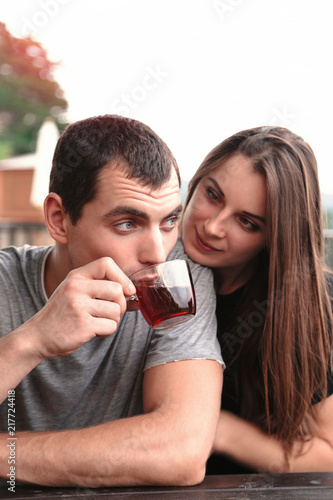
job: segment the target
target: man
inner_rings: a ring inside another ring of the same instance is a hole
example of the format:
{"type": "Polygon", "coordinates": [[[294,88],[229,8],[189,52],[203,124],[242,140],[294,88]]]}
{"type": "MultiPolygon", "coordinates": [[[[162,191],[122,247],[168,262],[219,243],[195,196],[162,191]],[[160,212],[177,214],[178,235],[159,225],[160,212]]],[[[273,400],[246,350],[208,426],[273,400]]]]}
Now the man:
{"type": "Polygon", "coordinates": [[[178,166],[169,149],[154,132],[142,123],[121,117],[107,115],[81,121],[68,127],[59,139],[54,156],[50,180],[50,192],[44,203],[46,225],[56,244],[51,247],[8,248],[0,252],[0,299],[1,305],[0,374],[2,397],[1,413],[0,476],[8,475],[8,406],[5,399],[10,394],[11,405],[15,404],[16,479],[48,485],[110,486],[151,484],[172,485],[187,485],[201,482],[205,473],[205,466],[212,444],[219,411],[222,363],[216,338],[215,295],[209,270],[191,262],[197,298],[197,313],[194,319],[176,327],[160,331],[149,329],[140,312],[126,312],[126,300],[135,290],[127,276],[145,266],[186,256],[178,238],[177,219],[181,210],[178,166]]]}

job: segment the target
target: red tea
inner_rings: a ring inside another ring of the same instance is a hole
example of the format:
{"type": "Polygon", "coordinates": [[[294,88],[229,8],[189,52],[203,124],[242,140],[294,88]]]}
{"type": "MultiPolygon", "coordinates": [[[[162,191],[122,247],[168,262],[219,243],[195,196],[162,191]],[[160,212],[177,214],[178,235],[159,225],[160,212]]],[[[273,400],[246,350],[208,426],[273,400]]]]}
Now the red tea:
{"type": "MultiPolygon", "coordinates": [[[[184,322],[195,314],[195,298],[193,286],[172,286],[166,287],[157,283],[153,284],[143,283],[141,284],[136,284],[136,293],[138,297],[140,309],[145,319],[151,327],[166,327],[171,326],[174,322],[171,318],[176,318],[180,316],[184,316],[184,322]]],[[[174,323],[179,323],[179,319],[178,321],[174,323]]]]}

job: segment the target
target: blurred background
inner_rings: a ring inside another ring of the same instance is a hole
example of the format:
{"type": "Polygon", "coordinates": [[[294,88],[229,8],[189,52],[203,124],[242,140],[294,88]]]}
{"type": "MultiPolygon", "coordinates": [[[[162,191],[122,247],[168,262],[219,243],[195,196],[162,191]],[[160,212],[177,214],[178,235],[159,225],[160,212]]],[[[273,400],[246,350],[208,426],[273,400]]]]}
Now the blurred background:
{"type": "Polygon", "coordinates": [[[166,141],[178,160],[183,180],[183,196],[188,182],[208,151],[227,136],[245,128],[262,125],[278,125],[287,127],[302,136],[312,147],[317,157],[324,213],[325,239],[329,264],[333,268],[333,173],[331,152],[333,104],[331,60],[333,49],[333,0],[213,0],[30,0],[12,0],[2,3],[0,13],[0,248],[9,244],[45,244],[50,241],[43,224],[42,204],[47,192],[47,184],[53,150],[59,134],[68,123],[97,114],[114,113],[138,119],[148,124],[166,141]]]}

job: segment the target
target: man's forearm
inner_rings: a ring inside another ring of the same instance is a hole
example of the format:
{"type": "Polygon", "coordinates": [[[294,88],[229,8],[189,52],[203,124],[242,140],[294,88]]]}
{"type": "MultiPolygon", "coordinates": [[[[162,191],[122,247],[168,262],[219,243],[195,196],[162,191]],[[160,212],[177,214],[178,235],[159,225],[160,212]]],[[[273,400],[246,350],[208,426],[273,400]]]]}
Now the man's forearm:
{"type": "Polygon", "coordinates": [[[0,404],[7,398],[9,390],[13,390],[32,369],[42,361],[42,357],[38,354],[29,340],[29,325],[26,324],[0,339],[0,404]]]}
{"type": "MultiPolygon", "coordinates": [[[[192,437],[185,432],[177,432],[177,424],[169,426],[162,414],[154,413],[121,420],[85,429],[55,432],[16,433],[16,479],[37,484],[70,486],[77,485],[87,487],[162,484],[193,484],[201,481],[204,473],[204,460],[201,464],[197,451],[191,445],[192,437]]],[[[0,475],[5,478],[9,471],[7,441],[6,436],[2,434],[0,453],[0,475]]]]}
{"type": "MultiPolygon", "coordinates": [[[[201,482],[205,474],[205,465],[212,445],[219,413],[222,378],[222,369],[220,364],[211,360],[185,360],[174,363],[168,363],[151,368],[145,372],[143,388],[143,405],[145,414],[101,424],[97,426],[83,429],[35,433],[25,432],[16,434],[16,480],[46,485],[97,487],[104,486],[149,485],[189,485],[201,482]]],[[[8,473],[8,450],[5,435],[0,441],[0,475],[5,478],[8,473]]]]}

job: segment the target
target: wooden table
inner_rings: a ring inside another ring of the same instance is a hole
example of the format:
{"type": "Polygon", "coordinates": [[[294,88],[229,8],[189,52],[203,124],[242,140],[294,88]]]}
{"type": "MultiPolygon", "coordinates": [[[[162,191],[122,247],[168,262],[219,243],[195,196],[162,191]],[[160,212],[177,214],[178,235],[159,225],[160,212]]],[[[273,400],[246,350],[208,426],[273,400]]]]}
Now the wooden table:
{"type": "Polygon", "coordinates": [[[43,499],[50,500],[81,498],[81,500],[137,500],[141,499],[152,500],[166,500],[170,499],[185,500],[214,500],[218,499],[239,500],[292,500],[296,499],[309,500],[333,499],[333,473],[304,473],[282,474],[262,474],[207,476],[201,485],[189,487],[142,487],[120,488],[99,488],[95,489],[85,488],[43,487],[35,485],[24,485],[16,483],[15,492],[9,491],[7,481],[0,478],[0,500],[12,499],[19,500],[39,500],[43,499]]]}

